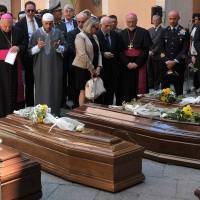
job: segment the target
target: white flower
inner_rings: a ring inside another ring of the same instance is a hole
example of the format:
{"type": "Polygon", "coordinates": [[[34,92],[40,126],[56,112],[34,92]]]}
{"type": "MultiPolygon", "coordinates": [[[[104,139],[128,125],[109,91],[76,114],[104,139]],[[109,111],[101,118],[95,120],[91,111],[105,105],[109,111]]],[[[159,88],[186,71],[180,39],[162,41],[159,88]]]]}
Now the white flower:
{"type": "Polygon", "coordinates": [[[82,132],[84,130],[84,126],[80,125],[78,125],[75,130],[75,131],[80,132],[82,132]]]}
{"type": "Polygon", "coordinates": [[[179,35],[185,35],[186,31],[183,29],[181,29],[179,33],[179,35]]]}
{"type": "Polygon", "coordinates": [[[167,113],[162,113],[161,116],[161,118],[166,118],[168,116],[167,113]]]}

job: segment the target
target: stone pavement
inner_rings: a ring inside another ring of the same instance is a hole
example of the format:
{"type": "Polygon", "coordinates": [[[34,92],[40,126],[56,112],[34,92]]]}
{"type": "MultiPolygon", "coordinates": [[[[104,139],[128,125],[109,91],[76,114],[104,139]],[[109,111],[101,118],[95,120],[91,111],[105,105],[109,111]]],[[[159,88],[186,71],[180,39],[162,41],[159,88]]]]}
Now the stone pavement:
{"type": "Polygon", "coordinates": [[[145,159],[143,159],[143,172],[146,178],[144,182],[140,184],[123,191],[119,193],[114,194],[92,188],[67,181],[46,173],[47,172],[42,172],[42,179],[43,195],[42,200],[198,200],[194,195],[194,190],[200,186],[200,170],[177,166],[159,163],[145,159]]]}

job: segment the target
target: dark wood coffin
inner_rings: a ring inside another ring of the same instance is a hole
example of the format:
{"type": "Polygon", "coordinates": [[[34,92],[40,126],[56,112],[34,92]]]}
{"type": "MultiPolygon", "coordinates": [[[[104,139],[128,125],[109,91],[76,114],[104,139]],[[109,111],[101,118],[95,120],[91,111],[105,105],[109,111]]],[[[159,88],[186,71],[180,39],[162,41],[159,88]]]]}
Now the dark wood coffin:
{"type": "Polygon", "coordinates": [[[1,186],[0,191],[1,189],[0,198],[2,200],[11,200],[15,199],[24,200],[35,200],[40,199],[42,195],[41,188],[41,177],[40,166],[38,162],[32,161],[29,159],[25,157],[20,156],[20,153],[14,149],[4,145],[0,144],[0,180],[1,186]]]}
{"type": "Polygon", "coordinates": [[[59,176],[65,179],[113,192],[116,192],[136,184],[144,180],[144,176],[142,173],[142,160],[144,148],[136,144],[122,140],[112,135],[107,134],[105,131],[99,131],[92,129],[85,129],[84,132],[79,133],[77,132],[63,131],[55,128],[49,133],[50,126],[38,124],[34,125],[28,120],[19,117],[14,115],[9,115],[8,117],[0,119],[0,138],[2,138],[4,143],[17,149],[29,156],[37,160],[41,165],[44,170],[59,176]]]}
{"type": "Polygon", "coordinates": [[[109,129],[111,134],[126,140],[136,142],[140,145],[145,147],[146,150],[144,154],[145,157],[156,160],[156,161],[165,162],[182,165],[191,167],[200,168],[200,126],[196,124],[177,123],[177,122],[149,118],[147,117],[135,116],[131,113],[97,105],[93,104],[86,104],[72,111],[67,113],[68,116],[79,120],[88,125],[86,126],[102,130],[109,129]]]}

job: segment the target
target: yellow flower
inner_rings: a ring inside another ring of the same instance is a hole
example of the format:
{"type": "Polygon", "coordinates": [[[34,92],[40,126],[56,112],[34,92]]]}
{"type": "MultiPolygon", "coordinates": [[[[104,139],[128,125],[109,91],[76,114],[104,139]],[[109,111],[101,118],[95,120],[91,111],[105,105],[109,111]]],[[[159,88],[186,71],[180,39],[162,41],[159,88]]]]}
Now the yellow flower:
{"type": "Polygon", "coordinates": [[[166,101],[166,97],[163,95],[161,95],[160,100],[164,102],[166,101]]]}
{"type": "Polygon", "coordinates": [[[169,88],[165,88],[167,89],[163,89],[164,96],[165,94],[167,96],[171,91],[171,89],[169,88]]]}
{"type": "Polygon", "coordinates": [[[45,104],[44,104],[40,106],[42,107],[41,108],[42,112],[45,112],[45,114],[48,108],[49,107],[45,104]]]}
{"type": "Polygon", "coordinates": [[[38,123],[43,123],[43,117],[38,117],[37,120],[38,123]]]}
{"type": "Polygon", "coordinates": [[[182,110],[186,116],[191,117],[192,117],[192,109],[190,105],[188,105],[184,107],[183,108],[182,110]]]}

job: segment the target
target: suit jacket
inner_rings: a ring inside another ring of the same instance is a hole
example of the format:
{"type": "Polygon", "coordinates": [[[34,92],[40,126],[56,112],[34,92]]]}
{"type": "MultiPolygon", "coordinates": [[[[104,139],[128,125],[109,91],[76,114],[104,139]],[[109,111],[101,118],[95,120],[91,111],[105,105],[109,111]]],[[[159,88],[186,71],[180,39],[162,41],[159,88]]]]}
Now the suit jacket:
{"type": "Polygon", "coordinates": [[[80,29],[78,27],[76,28],[72,31],[71,30],[68,34],[67,40],[68,46],[68,52],[71,56],[75,57],[76,52],[75,49],[75,41],[76,35],[80,33],[80,29]]]}
{"type": "Polygon", "coordinates": [[[67,37],[67,47],[68,45],[67,51],[65,58],[66,58],[65,61],[69,67],[69,68],[72,67],[72,64],[76,54],[75,45],[75,41],[76,35],[80,33],[80,29],[78,28],[76,28],[72,31],[68,32],[67,37]]]}
{"type": "Polygon", "coordinates": [[[198,58],[200,55],[200,26],[199,26],[196,31],[194,37],[194,46],[197,52],[198,57],[197,55],[198,58]]]}
{"type": "Polygon", "coordinates": [[[174,60],[178,61],[173,68],[173,72],[174,71],[178,72],[178,74],[183,74],[185,70],[186,65],[185,64],[185,58],[187,57],[189,49],[189,32],[184,29],[183,28],[182,26],[178,25],[174,32],[172,31],[170,26],[169,26],[166,28],[164,30],[162,34],[160,42],[161,42],[160,46],[161,50],[161,58],[163,62],[163,68],[162,73],[165,74],[168,69],[166,66],[165,62],[169,60],[174,60]]]}
{"type": "Polygon", "coordinates": [[[160,56],[160,48],[159,48],[161,36],[164,29],[162,26],[159,26],[157,30],[157,32],[155,28],[156,27],[153,27],[148,30],[151,37],[153,43],[151,47],[150,46],[150,51],[152,51],[154,56],[152,57],[159,58],[160,56]]]}
{"type": "MultiPolygon", "coordinates": [[[[93,61],[94,56],[94,52],[92,43],[88,37],[84,32],[79,32],[81,33],[77,34],[75,41],[76,54],[75,58],[73,62],[73,65],[84,69],[94,69],[94,67],[92,63],[93,61]]],[[[102,66],[102,56],[100,50],[99,51],[99,55],[98,66],[102,66]]],[[[93,36],[95,40],[99,47],[99,43],[97,38],[96,35],[93,35],[93,36]]]]}
{"type": "MultiPolygon", "coordinates": [[[[76,20],[72,19],[74,27],[75,28],[79,27],[78,26],[76,20]]],[[[65,19],[60,20],[64,23],[65,27],[65,33],[67,34],[68,33],[67,28],[65,24],[65,19]]]]}
{"type": "MultiPolygon", "coordinates": [[[[26,46],[28,47],[30,37],[29,39],[28,29],[27,22],[27,20],[25,16],[24,18],[23,18],[19,21],[17,22],[15,26],[22,30],[23,31],[25,38],[26,42],[26,46]]],[[[30,56],[28,52],[28,48],[27,48],[23,57],[22,60],[24,65],[27,65],[27,62],[29,65],[30,60],[30,56]]],[[[38,25],[38,27],[41,27],[42,25],[41,19],[37,17],[35,17],[35,19],[38,25]]]]}
{"type": "Polygon", "coordinates": [[[98,30],[96,33],[97,37],[99,41],[100,47],[102,54],[103,69],[113,68],[116,72],[118,71],[119,61],[119,55],[120,51],[119,44],[119,34],[114,31],[111,31],[110,34],[111,45],[109,47],[107,40],[106,40],[103,32],[101,31],[103,30],[98,30]],[[104,57],[104,52],[110,52],[114,54],[114,57],[112,59],[108,59],[104,57]]]}
{"type": "Polygon", "coordinates": [[[184,62],[186,57],[188,53],[189,47],[189,34],[182,26],[178,25],[178,26],[174,33],[172,31],[170,26],[169,26],[166,28],[164,30],[162,34],[160,42],[161,54],[162,59],[165,63],[168,60],[172,60],[176,59],[177,61],[181,63],[184,62]]]}
{"type": "MultiPolygon", "coordinates": [[[[23,18],[19,21],[16,23],[16,26],[22,30],[24,33],[27,40],[28,38],[28,42],[30,38],[29,37],[28,31],[27,20],[25,16],[24,18],[23,18]]],[[[35,17],[35,19],[38,25],[38,27],[41,27],[42,25],[41,19],[37,17],[35,17]]]]}

